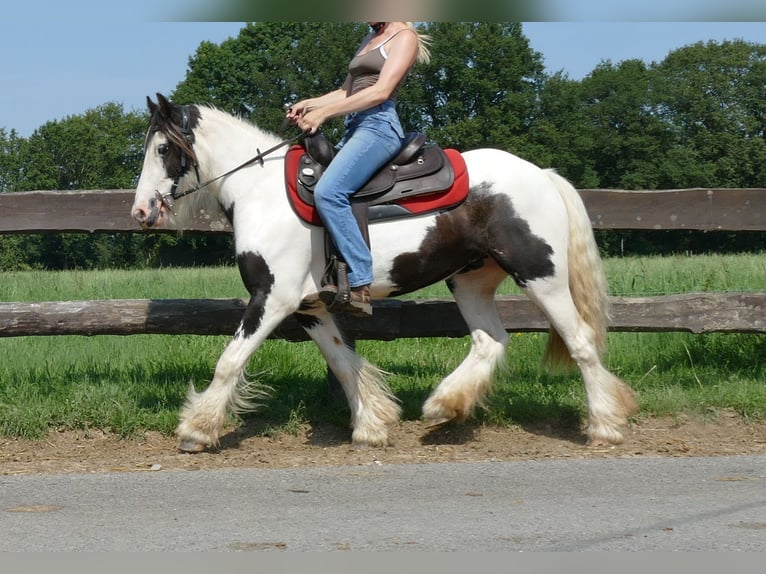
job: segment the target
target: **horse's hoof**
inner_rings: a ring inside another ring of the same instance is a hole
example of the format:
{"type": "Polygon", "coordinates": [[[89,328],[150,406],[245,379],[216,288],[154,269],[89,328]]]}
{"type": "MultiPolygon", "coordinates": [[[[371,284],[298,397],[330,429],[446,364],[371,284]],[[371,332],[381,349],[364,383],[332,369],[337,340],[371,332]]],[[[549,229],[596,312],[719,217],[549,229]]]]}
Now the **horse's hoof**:
{"type": "Polygon", "coordinates": [[[590,436],[586,444],[586,447],[591,448],[610,448],[622,443],[624,439],[621,433],[614,431],[606,435],[590,436]]]}
{"type": "Polygon", "coordinates": [[[623,442],[622,438],[618,440],[590,439],[586,442],[586,448],[590,449],[594,449],[605,448],[610,449],[615,447],[623,442]]]}
{"type": "Polygon", "coordinates": [[[385,447],[389,445],[387,429],[361,431],[356,428],[352,434],[352,446],[356,449],[367,447],[371,447],[375,448],[380,447],[385,447]]]}
{"type": "Polygon", "coordinates": [[[184,439],[179,442],[178,446],[178,450],[183,452],[190,453],[198,453],[203,451],[207,446],[203,444],[190,439],[184,439]]]}
{"type": "Polygon", "coordinates": [[[440,417],[434,418],[422,418],[423,422],[426,429],[431,429],[442,426],[452,421],[454,419],[444,416],[440,417]]]}
{"type": "Polygon", "coordinates": [[[601,439],[596,439],[594,440],[588,440],[586,444],[586,448],[608,448],[613,447],[615,445],[601,439]]]}

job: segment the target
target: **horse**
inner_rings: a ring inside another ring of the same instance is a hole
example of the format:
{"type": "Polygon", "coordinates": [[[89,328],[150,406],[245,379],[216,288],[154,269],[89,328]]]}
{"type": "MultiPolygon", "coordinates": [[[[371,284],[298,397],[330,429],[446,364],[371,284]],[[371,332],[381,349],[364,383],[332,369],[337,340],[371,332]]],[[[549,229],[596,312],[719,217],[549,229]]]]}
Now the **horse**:
{"type": "MultiPolygon", "coordinates": [[[[374,263],[373,300],[409,293],[445,280],[470,333],[470,349],[465,359],[434,388],[422,406],[423,422],[434,425],[466,420],[490,395],[497,366],[504,360],[509,337],[495,307],[495,293],[501,282],[509,275],[551,323],[543,359],[546,363],[577,365],[587,397],[587,445],[620,444],[629,418],[639,410],[635,391],[603,365],[609,314],[606,280],[589,217],[576,189],[553,169],[545,169],[505,151],[484,147],[457,154],[467,173],[467,198],[454,206],[404,217],[369,222],[369,237],[374,263]]],[[[130,215],[146,230],[181,223],[202,206],[223,210],[233,227],[237,265],[250,298],[237,329],[219,357],[211,383],[200,393],[191,385],[180,412],[176,434],[180,451],[197,452],[217,447],[227,416],[251,411],[260,388],[245,377],[245,368],[251,356],[284,319],[292,315],[316,344],[343,390],[350,409],[351,444],[362,446],[387,446],[389,427],[400,420],[401,408],[385,380],[385,373],[359,355],[345,342],[336,317],[318,296],[327,262],[324,228],[299,216],[286,191],[285,165],[291,151],[278,135],[208,104],[180,105],[157,93],[157,103],[146,97],[150,117],[142,166],[130,215]]]]}

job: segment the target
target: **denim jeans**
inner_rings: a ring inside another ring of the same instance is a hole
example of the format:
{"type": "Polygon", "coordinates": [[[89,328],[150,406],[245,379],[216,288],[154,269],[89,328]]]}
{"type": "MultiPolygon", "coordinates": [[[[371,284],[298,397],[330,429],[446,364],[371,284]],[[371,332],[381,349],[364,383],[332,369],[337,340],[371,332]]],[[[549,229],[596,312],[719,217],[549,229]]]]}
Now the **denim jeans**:
{"type": "Polygon", "coordinates": [[[351,210],[350,199],[380,168],[395,157],[400,151],[404,135],[392,100],[387,101],[366,111],[349,114],[345,121],[346,131],[339,145],[339,150],[315,187],[314,199],[316,207],[339,252],[349,269],[348,277],[350,286],[355,287],[370,284],[373,279],[372,259],[371,254],[351,210]]]}

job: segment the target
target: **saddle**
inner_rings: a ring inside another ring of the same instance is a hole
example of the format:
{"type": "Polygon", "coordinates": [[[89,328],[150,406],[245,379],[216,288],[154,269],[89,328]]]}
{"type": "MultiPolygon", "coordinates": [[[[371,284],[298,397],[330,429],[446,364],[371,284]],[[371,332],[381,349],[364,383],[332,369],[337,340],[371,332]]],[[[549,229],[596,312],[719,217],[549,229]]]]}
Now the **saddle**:
{"type": "MultiPolygon", "coordinates": [[[[352,209],[365,237],[368,224],[451,209],[464,201],[468,192],[468,179],[463,158],[456,150],[444,149],[432,144],[426,144],[426,135],[418,133],[409,133],[406,137],[400,152],[393,160],[378,171],[351,199],[352,209]]],[[[285,164],[286,186],[291,205],[298,216],[311,225],[323,226],[314,204],[314,188],[334,156],[335,150],[324,135],[318,133],[304,138],[304,146],[294,145],[287,152],[285,164]]]]}

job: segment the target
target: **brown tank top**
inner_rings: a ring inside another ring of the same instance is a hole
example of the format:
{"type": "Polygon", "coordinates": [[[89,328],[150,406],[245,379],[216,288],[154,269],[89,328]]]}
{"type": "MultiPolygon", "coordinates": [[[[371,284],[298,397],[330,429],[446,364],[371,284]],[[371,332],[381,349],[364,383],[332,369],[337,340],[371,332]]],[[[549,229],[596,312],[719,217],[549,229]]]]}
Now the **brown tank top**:
{"type": "MultiPolygon", "coordinates": [[[[350,96],[362,90],[375,84],[379,78],[383,66],[387,58],[385,51],[384,46],[398,34],[403,30],[401,30],[389,38],[378,47],[362,55],[356,55],[349,64],[349,74],[351,77],[351,83],[347,96],[350,96]]],[[[401,86],[404,79],[397,86],[390,99],[395,100],[400,86],[401,86]]]]}

